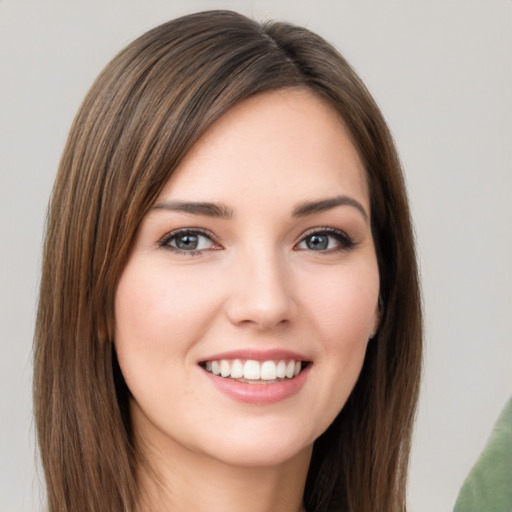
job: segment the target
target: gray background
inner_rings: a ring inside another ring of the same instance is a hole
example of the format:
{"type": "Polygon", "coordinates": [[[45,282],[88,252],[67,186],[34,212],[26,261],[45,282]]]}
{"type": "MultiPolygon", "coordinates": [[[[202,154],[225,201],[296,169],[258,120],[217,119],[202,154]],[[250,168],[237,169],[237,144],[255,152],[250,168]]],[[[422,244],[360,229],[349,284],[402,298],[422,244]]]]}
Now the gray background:
{"type": "Polygon", "coordinates": [[[144,31],[181,13],[228,6],[258,18],[281,18],[310,27],[335,44],[358,71],[376,97],[389,123],[403,159],[415,221],[423,281],[426,322],[425,374],[414,442],[409,492],[411,512],[450,511],[463,480],[485,442],[494,421],[512,391],[511,367],[512,357],[512,6],[510,0],[453,1],[258,1],[100,1],[0,0],[0,318],[0,512],[40,511],[41,488],[37,476],[30,393],[32,336],[45,210],[54,175],[72,118],[94,77],[116,52],[144,31]]]}

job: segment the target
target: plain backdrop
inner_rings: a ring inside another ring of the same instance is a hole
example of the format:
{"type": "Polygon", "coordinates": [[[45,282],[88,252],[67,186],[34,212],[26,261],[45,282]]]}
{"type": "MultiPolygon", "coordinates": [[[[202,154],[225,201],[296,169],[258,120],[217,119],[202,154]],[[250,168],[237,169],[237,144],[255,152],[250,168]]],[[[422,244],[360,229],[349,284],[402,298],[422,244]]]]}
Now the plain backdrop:
{"type": "Polygon", "coordinates": [[[0,512],[41,511],[42,490],[36,468],[35,434],[31,416],[31,349],[45,211],[57,165],[73,117],[92,80],[115,53],[147,29],[186,12],[215,8],[232,8],[260,19],[282,19],[308,26],[335,44],[365,80],[387,118],[401,154],[413,210],[422,275],[426,324],[425,372],[413,450],[409,490],[411,512],[450,511],[463,480],[481,450],[500,411],[512,391],[512,6],[511,0],[378,1],[344,0],[286,1],[156,1],[0,0],[0,315],[0,512]]]}

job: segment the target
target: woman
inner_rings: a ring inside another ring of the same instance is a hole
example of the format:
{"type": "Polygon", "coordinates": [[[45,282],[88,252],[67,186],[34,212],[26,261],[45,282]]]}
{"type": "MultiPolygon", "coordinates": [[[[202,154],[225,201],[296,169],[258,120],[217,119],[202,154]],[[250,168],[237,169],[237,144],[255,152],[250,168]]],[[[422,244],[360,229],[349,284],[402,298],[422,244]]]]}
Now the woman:
{"type": "Polygon", "coordinates": [[[156,28],[129,45],[103,71],[87,95],[71,129],[54,188],[49,214],[36,333],[35,366],[35,415],[51,511],[241,510],[318,511],[404,510],[407,462],[421,365],[421,314],[414,246],[402,174],[389,131],[375,103],[353,70],[329,44],[305,29],[281,23],[258,24],[234,12],[214,11],[185,16],[156,28]]]}

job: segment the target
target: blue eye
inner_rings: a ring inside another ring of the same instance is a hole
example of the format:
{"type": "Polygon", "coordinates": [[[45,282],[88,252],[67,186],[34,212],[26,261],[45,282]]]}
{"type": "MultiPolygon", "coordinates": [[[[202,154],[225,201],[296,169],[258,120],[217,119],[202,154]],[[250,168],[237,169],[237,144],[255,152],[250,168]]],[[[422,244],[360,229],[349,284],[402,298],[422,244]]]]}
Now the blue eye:
{"type": "Polygon", "coordinates": [[[180,230],[165,237],[159,244],[161,246],[177,252],[193,254],[200,251],[218,248],[210,236],[202,232],[195,230],[180,230]]]}
{"type": "Polygon", "coordinates": [[[322,252],[329,252],[350,249],[355,245],[352,239],[347,235],[341,231],[330,228],[313,232],[302,239],[297,246],[298,249],[322,252]]]}

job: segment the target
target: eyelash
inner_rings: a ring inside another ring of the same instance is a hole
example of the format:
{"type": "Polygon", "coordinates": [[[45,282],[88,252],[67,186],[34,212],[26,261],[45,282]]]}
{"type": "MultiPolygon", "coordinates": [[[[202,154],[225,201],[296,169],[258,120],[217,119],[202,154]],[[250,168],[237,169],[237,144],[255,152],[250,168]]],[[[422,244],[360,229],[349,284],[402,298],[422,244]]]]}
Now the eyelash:
{"type": "Polygon", "coordinates": [[[204,250],[217,250],[217,248],[184,250],[171,245],[172,241],[177,239],[181,236],[189,235],[202,237],[210,240],[215,246],[217,243],[213,234],[205,230],[197,229],[182,229],[180,230],[174,231],[166,235],[158,242],[158,246],[169,250],[177,254],[192,256],[200,255],[204,250]]]}
{"type": "Polygon", "coordinates": [[[310,248],[311,252],[317,252],[323,254],[347,251],[353,248],[357,243],[348,235],[343,231],[329,227],[325,227],[323,228],[315,228],[304,235],[296,246],[296,247],[304,242],[309,238],[316,235],[334,238],[339,245],[339,247],[315,251],[310,248]]]}
{"type": "MultiPolygon", "coordinates": [[[[318,250],[308,249],[312,252],[317,252],[323,254],[347,251],[353,248],[356,244],[351,237],[344,232],[335,228],[326,227],[322,228],[316,228],[306,233],[295,246],[295,250],[309,250],[307,249],[298,249],[298,246],[303,243],[309,238],[313,236],[326,236],[335,239],[339,246],[335,248],[330,248],[318,250]]],[[[176,254],[191,256],[196,256],[201,254],[205,251],[220,249],[220,246],[206,249],[198,249],[184,250],[172,245],[171,242],[185,235],[197,236],[209,239],[214,246],[217,243],[213,234],[205,230],[197,229],[182,229],[170,233],[166,235],[158,242],[158,246],[169,250],[176,254]]]]}

